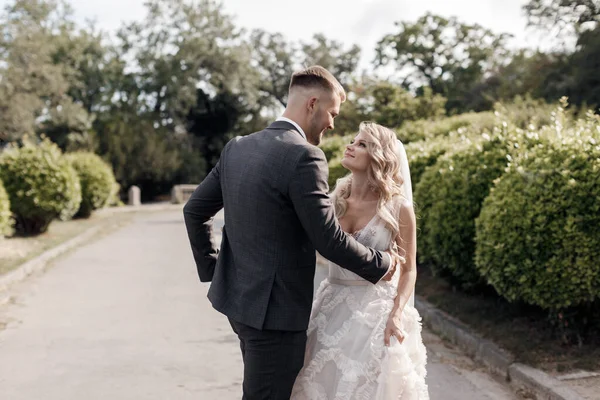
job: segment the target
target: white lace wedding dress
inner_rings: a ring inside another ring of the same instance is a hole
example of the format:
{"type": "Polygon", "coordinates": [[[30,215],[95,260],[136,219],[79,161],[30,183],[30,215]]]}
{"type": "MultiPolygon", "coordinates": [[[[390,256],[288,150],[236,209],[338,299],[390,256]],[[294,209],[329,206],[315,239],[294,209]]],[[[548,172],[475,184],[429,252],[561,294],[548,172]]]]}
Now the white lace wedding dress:
{"type": "MultiPolygon", "coordinates": [[[[305,363],[296,380],[291,400],[420,400],[429,399],[426,381],[426,349],[422,342],[420,316],[411,303],[405,306],[401,320],[401,327],[405,333],[405,340],[400,344],[393,336],[389,347],[384,346],[384,330],[397,293],[399,272],[388,282],[382,281],[375,285],[364,280],[357,275],[330,262],[328,278],[323,281],[318,289],[313,305],[309,327],[305,363]]],[[[365,245],[381,250],[389,249],[391,234],[377,215],[362,230],[354,234],[355,238],[365,245]]]]}

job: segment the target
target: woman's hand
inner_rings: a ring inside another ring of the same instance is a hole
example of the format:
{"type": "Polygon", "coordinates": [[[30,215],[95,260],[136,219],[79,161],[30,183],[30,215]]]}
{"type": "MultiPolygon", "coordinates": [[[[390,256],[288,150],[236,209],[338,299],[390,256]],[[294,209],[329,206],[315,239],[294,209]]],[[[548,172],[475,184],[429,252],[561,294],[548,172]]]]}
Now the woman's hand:
{"type": "Polygon", "coordinates": [[[400,327],[400,322],[402,314],[402,310],[398,309],[391,313],[386,324],[384,335],[384,342],[386,346],[390,346],[390,340],[392,336],[396,337],[399,343],[403,342],[405,335],[404,331],[400,327]]]}

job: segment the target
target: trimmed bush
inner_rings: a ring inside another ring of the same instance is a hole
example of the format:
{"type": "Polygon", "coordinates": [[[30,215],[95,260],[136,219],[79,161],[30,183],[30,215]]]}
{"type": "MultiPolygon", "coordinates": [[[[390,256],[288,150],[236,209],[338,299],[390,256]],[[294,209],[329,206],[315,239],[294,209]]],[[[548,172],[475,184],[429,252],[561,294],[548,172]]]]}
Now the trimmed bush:
{"type": "Polygon", "coordinates": [[[70,164],[64,157],[58,147],[47,139],[38,144],[27,142],[21,147],[12,147],[5,150],[0,157],[0,178],[3,182],[9,197],[12,211],[15,216],[17,232],[25,235],[44,233],[52,220],[60,216],[66,218],[73,215],[78,210],[81,200],[81,188],[77,174],[70,164]]]}
{"type": "MultiPolygon", "coordinates": [[[[497,103],[494,107],[496,115],[501,119],[509,121],[515,126],[521,129],[526,129],[531,126],[537,127],[541,127],[553,124],[552,116],[557,108],[557,104],[547,104],[544,100],[527,97],[516,96],[510,103],[497,103]]],[[[568,119],[573,119],[573,111],[569,111],[568,119]]],[[[566,106],[566,99],[561,102],[566,106]]]]}
{"type": "Polygon", "coordinates": [[[351,172],[345,168],[341,165],[341,161],[342,157],[338,157],[328,162],[329,168],[329,175],[328,182],[330,191],[333,191],[338,179],[342,178],[351,172]]]}
{"type": "Polygon", "coordinates": [[[80,206],[76,214],[77,217],[87,218],[91,215],[92,211],[103,207],[107,205],[115,188],[116,181],[114,175],[110,166],[106,163],[96,154],[89,152],[78,152],[65,155],[78,174],[81,183],[82,199],[80,206]]]}
{"type": "Polygon", "coordinates": [[[323,140],[319,146],[324,153],[328,161],[331,161],[336,158],[341,158],[345,149],[345,146],[348,145],[355,135],[347,135],[343,136],[335,136],[329,137],[323,140]]]}
{"type": "Polygon", "coordinates": [[[123,206],[125,205],[121,199],[120,200],[120,196],[121,186],[115,181],[112,188],[111,194],[107,202],[106,206],[111,207],[118,207],[123,206]]]}
{"type": "Polygon", "coordinates": [[[323,151],[328,161],[329,171],[329,176],[328,183],[331,191],[333,189],[338,179],[348,174],[350,172],[341,165],[341,161],[346,145],[350,143],[355,134],[351,135],[339,136],[334,136],[324,139],[319,146],[323,151]]]}
{"type": "Polygon", "coordinates": [[[410,143],[405,146],[410,167],[413,190],[415,189],[426,169],[435,164],[440,157],[447,153],[449,154],[459,152],[485,139],[488,135],[462,128],[455,132],[451,132],[448,137],[439,137],[429,140],[410,143]]]}
{"type": "Polygon", "coordinates": [[[476,222],[476,265],[479,272],[499,293],[511,301],[519,300],[551,310],[557,310],[589,302],[600,297],[600,153],[598,137],[600,133],[600,124],[588,127],[590,131],[596,130],[596,138],[583,138],[579,128],[572,132],[570,141],[563,136],[553,144],[536,146],[535,150],[521,156],[495,184],[489,197],[484,201],[481,213],[476,222]]]}
{"type": "Polygon", "coordinates": [[[506,143],[496,136],[480,144],[474,144],[465,150],[442,157],[435,165],[427,169],[417,187],[415,193],[415,198],[419,206],[421,234],[419,249],[420,259],[429,261],[435,271],[448,270],[463,287],[471,287],[483,283],[474,265],[475,237],[475,219],[479,214],[482,202],[487,196],[494,180],[502,174],[508,163],[506,143]]]}
{"type": "Polygon", "coordinates": [[[0,181],[0,237],[5,236],[9,236],[12,234],[14,221],[13,221],[10,209],[10,203],[8,195],[1,180],[0,181]]]}
{"type": "Polygon", "coordinates": [[[403,124],[397,131],[400,139],[406,144],[423,140],[430,140],[435,138],[448,136],[452,132],[458,131],[461,128],[467,128],[471,131],[481,134],[485,131],[491,131],[496,124],[497,119],[493,112],[482,112],[480,113],[467,113],[449,117],[433,120],[426,120],[410,121],[403,124]]]}

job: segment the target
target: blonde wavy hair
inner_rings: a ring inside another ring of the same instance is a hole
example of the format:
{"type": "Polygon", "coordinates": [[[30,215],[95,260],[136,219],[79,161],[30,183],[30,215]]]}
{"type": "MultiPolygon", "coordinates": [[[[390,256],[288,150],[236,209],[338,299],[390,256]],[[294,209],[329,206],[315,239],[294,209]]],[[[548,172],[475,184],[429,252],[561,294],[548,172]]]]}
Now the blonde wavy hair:
{"type": "MultiPolygon", "coordinates": [[[[372,122],[362,122],[359,127],[359,133],[364,133],[373,139],[367,142],[367,150],[371,159],[367,171],[367,178],[369,186],[380,195],[377,206],[377,213],[392,233],[393,238],[398,236],[400,228],[397,215],[399,204],[405,199],[402,190],[403,180],[401,174],[396,135],[392,130],[372,122]]],[[[351,194],[352,180],[352,173],[337,181],[332,197],[335,209],[335,214],[338,220],[343,217],[347,209],[347,200],[351,194]]]]}

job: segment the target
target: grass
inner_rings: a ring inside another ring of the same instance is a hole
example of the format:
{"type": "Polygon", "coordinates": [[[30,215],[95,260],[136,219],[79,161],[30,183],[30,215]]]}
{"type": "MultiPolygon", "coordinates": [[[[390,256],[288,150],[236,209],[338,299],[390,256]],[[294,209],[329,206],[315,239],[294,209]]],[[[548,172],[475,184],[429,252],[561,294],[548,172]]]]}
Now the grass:
{"type": "Polygon", "coordinates": [[[131,220],[133,212],[123,213],[102,212],[93,214],[89,219],[78,219],[67,221],[63,221],[57,220],[52,222],[47,232],[43,234],[31,237],[25,237],[15,236],[0,240],[0,276],[13,270],[23,263],[54,247],[75,237],[81,234],[93,226],[100,225],[102,230],[117,227],[131,220]]]}
{"type": "Polygon", "coordinates": [[[459,290],[442,277],[434,276],[426,266],[420,266],[416,289],[416,293],[437,307],[463,322],[480,335],[494,342],[514,355],[517,361],[540,368],[554,375],[581,369],[591,371],[600,370],[600,334],[590,334],[580,343],[566,343],[565,339],[551,323],[547,313],[537,308],[527,305],[510,303],[493,292],[491,288],[483,293],[466,293],[459,290]]]}

